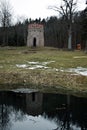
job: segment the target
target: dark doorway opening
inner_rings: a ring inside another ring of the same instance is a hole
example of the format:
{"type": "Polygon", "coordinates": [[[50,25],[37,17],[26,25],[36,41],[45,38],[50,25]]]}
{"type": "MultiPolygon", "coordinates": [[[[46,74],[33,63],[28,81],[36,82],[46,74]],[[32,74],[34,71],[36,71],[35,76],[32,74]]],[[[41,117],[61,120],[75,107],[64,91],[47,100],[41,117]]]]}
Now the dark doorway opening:
{"type": "Polygon", "coordinates": [[[36,38],[34,36],[33,43],[33,47],[36,47],[36,38]]]}

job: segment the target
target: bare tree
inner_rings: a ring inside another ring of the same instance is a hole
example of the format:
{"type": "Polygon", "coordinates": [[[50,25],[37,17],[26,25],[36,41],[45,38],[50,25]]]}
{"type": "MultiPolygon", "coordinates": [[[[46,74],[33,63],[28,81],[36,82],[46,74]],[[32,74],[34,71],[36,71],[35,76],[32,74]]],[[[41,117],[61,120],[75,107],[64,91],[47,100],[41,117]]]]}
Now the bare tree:
{"type": "Polygon", "coordinates": [[[66,20],[68,29],[68,49],[71,50],[72,48],[72,28],[73,16],[76,9],[77,1],[78,0],[62,0],[62,5],[60,7],[54,6],[49,7],[49,8],[54,10],[60,13],[65,20],[66,20]]]}
{"type": "MultiPolygon", "coordinates": [[[[85,29],[86,39],[86,44],[85,51],[87,54],[87,29],[85,29]]],[[[85,24],[87,21],[87,6],[86,7],[85,12],[85,24]]],[[[86,6],[87,5],[87,1],[87,0],[86,0],[86,6]]],[[[87,25],[87,24],[86,23],[86,25],[87,25]]]]}
{"type": "Polygon", "coordinates": [[[3,44],[6,44],[6,41],[9,41],[5,39],[9,39],[8,38],[6,35],[7,29],[11,24],[11,20],[12,16],[11,11],[12,9],[9,2],[6,0],[2,0],[0,3],[0,23],[3,29],[3,44]]]}

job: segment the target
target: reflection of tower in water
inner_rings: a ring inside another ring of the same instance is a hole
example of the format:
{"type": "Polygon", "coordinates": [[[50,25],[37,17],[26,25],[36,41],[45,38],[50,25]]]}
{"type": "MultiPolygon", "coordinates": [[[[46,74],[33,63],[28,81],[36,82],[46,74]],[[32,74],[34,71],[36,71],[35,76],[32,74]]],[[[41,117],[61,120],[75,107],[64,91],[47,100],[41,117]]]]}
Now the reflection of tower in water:
{"type": "Polygon", "coordinates": [[[42,113],[42,106],[43,98],[43,94],[38,92],[33,92],[29,94],[26,94],[26,109],[27,113],[33,115],[37,115],[42,113]]]}

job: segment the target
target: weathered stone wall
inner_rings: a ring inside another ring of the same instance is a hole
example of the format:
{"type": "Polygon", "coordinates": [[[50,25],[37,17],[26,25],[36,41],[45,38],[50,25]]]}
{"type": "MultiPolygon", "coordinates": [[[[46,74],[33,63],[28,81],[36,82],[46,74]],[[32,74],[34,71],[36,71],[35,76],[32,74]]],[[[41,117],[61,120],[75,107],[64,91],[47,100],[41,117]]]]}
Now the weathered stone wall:
{"type": "Polygon", "coordinates": [[[44,46],[44,30],[43,25],[39,24],[29,24],[28,29],[28,33],[27,42],[27,46],[32,47],[40,47],[44,46]]]}

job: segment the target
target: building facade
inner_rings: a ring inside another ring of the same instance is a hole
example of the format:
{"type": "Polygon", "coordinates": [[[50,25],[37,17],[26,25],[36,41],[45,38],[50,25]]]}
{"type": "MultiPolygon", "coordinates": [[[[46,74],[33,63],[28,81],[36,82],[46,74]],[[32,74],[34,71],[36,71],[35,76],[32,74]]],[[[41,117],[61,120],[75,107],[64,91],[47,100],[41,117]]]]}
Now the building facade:
{"type": "Polygon", "coordinates": [[[34,23],[35,24],[29,24],[28,29],[27,43],[27,46],[30,47],[43,47],[44,45],[44,28],[42,24],[38,24],[34,23]]]}

